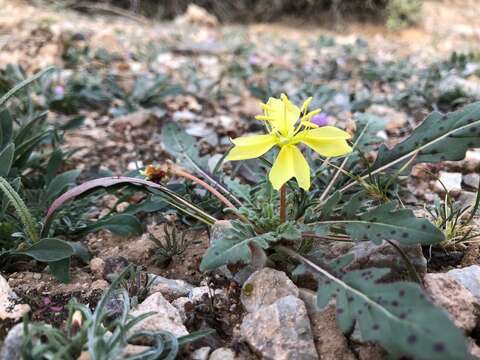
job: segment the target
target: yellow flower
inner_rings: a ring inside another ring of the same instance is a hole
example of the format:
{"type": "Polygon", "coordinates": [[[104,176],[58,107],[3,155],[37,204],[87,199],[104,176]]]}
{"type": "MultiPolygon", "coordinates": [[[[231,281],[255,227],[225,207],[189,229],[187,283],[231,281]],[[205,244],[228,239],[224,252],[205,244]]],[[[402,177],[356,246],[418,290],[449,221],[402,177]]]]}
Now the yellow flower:
{"type": "Polygon", "coordinates": [[[276,145],[281,149],[269,173],[269,179],[275,189],[279,190],[287,181],[294,177],[297,181],[300,187],[306,190],[310,189],[310,170],[309,165],[297,146],[299,143],[303,143],[321,155],[327,157],[333,157],[347,154],[352,151],[346,140],[351,137],[347,132],[332,126],[319,127],[311,122],[311,118],[320,112],[320,108],[307,113],[308,106],[313,98],[308,98],[300,109],[289,101],[286,95],[282,94],[280,99],[270,98],[266,104],[262,104],[264,115],[260,115],[255,118],[264,121],[268,134],[248,136],[232,139],[234,146],[230,151],[226,160],[245,160],[260,157],[276,145]]]}

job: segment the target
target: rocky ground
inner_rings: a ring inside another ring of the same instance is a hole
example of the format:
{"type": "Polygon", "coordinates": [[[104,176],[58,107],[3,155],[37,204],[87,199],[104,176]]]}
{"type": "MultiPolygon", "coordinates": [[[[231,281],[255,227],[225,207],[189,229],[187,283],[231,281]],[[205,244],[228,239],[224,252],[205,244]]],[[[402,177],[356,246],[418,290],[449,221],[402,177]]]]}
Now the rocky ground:
{"type": "MultiPolygon", "coordinates": [[[[449,111],[480,98],[479,11],[474,1],[426,1],[424,22],[420,27],[390,33],[380,25],[351,24],[335,32],[318,24],[294,24],[219,25],[216,19],[200,12],[186,15],[172,23],[159,24],[137,16],[85,15],[63,9],[30,6],[18,1],[0,0],[0,70],[17,63],[29,74],[54,64],[59,70],[51,81],[62,107],[49,110],[51,122],[62,122],[78,115],[86,116],[82,126],[66,134],[66,149],[77,149],[66,167],[82,169],[83,180],[106,170],[120,175],[169,158],[158,133],[164,123],[176,122],[199,141],[202,153],[218,159],[229,147],[229,138],[258,130],[252,117],[260,112],[258,101],[283,91],[296,98],[312,95],[325,110],[330,124],[354,130],[354,113],[363,110],[388,121],[387,129],[379,134],[388,146],[400,142],[431,110],[449,111]],[[68,98],[68,82],[74,77],[82,90],[72,94],[78,103],[68,98]],[[127,96],[117,97],[107,83],[111,79],[127,96]],[[453,52],[468,54],[461,65],[453,52]],[[150,88],[152,81],[161,87],[150,88]]],[[[81,239],[93,257],[89,264],[73,263],[71,284],[60,284],[46,271],[30,264],[7,270],[0,277],[0,339],[4,338],[0,359],[17,359],[21,325],[15,325],[27,311],[33,319],[61,327],[68,315],[65,306],[72,296],[93,308],[114,275],[130,264],[143,265],[142,281],[152,280],[132,315],[153,311],[157,314],[137,325],[138,329],[167,330],[179,336],[210,327],[217,333],[184,348],[182,357],[192,359],[384,359],[386,354],[379,346],[363,341],[356,330],[345,336],[336,326],[334,305],[317,312],[311,285],[308,281],[293,283],[285,272],[268,268],[224,269],[206,274],[199,271],[199,263],[211,240],[223,233],[224,221],[209,230],[184,227],[188,248],[165,265],[154,256],[157,245],[147,235],[123,239],[104,230],[81,239]]],[[[444,249],[405,248],[408,255],[422,277],[429,297],[449,313],[454,323],[470,337],[472,354],[479,356],[480,251],[476,241],[468,244],[455,244],[444,249]]],[[[404,202],[420,213],[445,196],[445,188],[459,204],[470,204],[479,185],[480,149],[471,149],[463,161],[416,167],[405,185],[404,202]]],[[[351,251],[356,256],[351,268],[390,267],[401,272],[405,270],[390,247],[361,244],[334,244],[328,250],[332,257],[351,251]]],[[[90,216],[99,219],[113,208],[121,213],[129,203],[112,195],[105,195],[90,216]]],[[[149,232],[163,238],[165,230],[156,217],[142,217],[149,232]]],[[[132,353],[142,350],[141,344],[127,348],[132,353]]],[[[46,102],[41,95],[35,101],[46,102]]],[[[479,221],[474,218],[474,232],[479,221]]],[[[133,196],[127,201],[139,201],[133,196]]]]}

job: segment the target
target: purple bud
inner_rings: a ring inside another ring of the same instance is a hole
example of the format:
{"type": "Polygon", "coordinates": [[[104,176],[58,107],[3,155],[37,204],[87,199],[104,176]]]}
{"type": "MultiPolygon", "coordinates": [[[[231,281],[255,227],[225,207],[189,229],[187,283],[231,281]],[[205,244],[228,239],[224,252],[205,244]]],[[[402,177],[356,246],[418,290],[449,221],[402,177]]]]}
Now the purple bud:
{"type": "Polygon", "coordinates": [[[314,115],[311,120],[312,123],[320,127],[328,125],[328,116],[324,113],[321,113],[314,115]]]}
{"type": "Polygon", "coordinates": [[[60,85],[58,85],[54,87],[54,94],[58,96],[63,96],[65,91],[64,87],[60,85]]]}

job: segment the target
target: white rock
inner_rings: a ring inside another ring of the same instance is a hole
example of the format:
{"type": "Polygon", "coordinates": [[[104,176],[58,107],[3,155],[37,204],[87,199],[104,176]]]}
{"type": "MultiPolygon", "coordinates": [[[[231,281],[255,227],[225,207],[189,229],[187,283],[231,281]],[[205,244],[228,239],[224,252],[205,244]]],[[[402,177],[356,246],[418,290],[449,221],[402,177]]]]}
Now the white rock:
{"type": "Polygon", "coordinates": [[[207,360],[209,357],[209,353],[210,355],[211,348],[207,346],[206,346],[198,349],[197,349],[190,354],[190,359],[193,360],[207,360]]]}
{"type": "Polygon", "coordinates": [[[248,312],[253,312],[264,306],[272,304],[279,299],[289,295],[299,296],[299,290],[284,272],[275,270],[270,268],[264,268],[253,273],[243,285],[240,298],[243,305],[248,312]]]}
{"type": "Polygon", "coordinates": [[[24,314],[30,311],[30,306],[27,304],[16,304],[17,296],[11,289],[7,281],[0,275],[0,320],[5,320],[9,319],[15,321],[21,319],[24,314]]]}
{"type": "Polygon", "coordinates": [[[148,274],[148,276],[152,281],[149,293],[152,294],[158,292],[162,293],[162,295],[170,301],[177,299],[177,298],[187,296],[191,292],[194,287],[190,284],[184,280],[168,279],[159,275],[152,274],[148,274]]]}
{"type": "Polygon", "coordinates": [[[182,319],[177,309],[166,300],[160,292],[156,292],[148,297],[135,309],[129,312],[131,316],[138,316],[148,312],[155,312],[155,314],[148,317],[136,325],[131,329],[131,333],[142,331],[168,331],[178,337],[181,336],[188,335],[188,331],[183,324],[182,319]]]}
{"type": "Polygon", "coordinates": [[[209,360],[234,360],[236,359],[235,354],[232,349],[227,348],[223,347],[217,349],[210,355],[209,360]]]}
{"type": "Polygon", "coordinates": [[[448,275],[452,277],[468,289],[469,289],[472,294],[478,299],[480,299],[480,266],[476,265],[473,265],[468,267],[458,269],[454,269],[447,272],[447,276],[448,275]]]}
{"type": "Polygon", "coordinates": [[[440,171],[439,176],[439,181],[435,181],[435,189],[440,192],[444,192],[445,191],[443,187],[443,186],[447,189],[447,191],[457,190],[461,190],[462,177],[462,173],[452,173],[448,172],[440,171]]]}
{"type": "Polygon", "coordinates": [[[270,305],[264,306],[252,313],[247,314],[243,320],[241,327],[241,335],[253,350],[256,353],[261,355],[262,359],[269,360],[288,360],[292,359],[313,360],[319,359],[315,347],[309,319],[303,301],[293,295],[289,295],[281,298],[270,305]]]}
{"type": "Polygon", "coordinates": [[[463,175],[463,183],[468,186],[474,188],[478,188],[480,183],[480,175],[476,173],[473,173],[469,174],[463,175]]]}

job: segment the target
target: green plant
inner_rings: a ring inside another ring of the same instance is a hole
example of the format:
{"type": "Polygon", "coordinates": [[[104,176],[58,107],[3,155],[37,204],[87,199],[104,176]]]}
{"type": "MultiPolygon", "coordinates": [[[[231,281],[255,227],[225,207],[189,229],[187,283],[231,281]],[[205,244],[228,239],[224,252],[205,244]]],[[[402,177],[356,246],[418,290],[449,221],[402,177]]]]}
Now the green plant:
{"type": "Polygon", "coordinates": [[[163,231],[165,236],[161,239],[157,238],[151,233],[149,233],[149,238],[158,246],[155,250],[155,257],[160,264],[168,264],[174,257],[182,254],[186,249],[188,245],[187,241],[185,239],[186,232],[182,232],[179,236],[177,229],[174,224],[170,225],[170,231],[168,228],[166,223],[163,231]]]}
{"type": "Polygon", "coordinates": [[[71,208],[68,214],[62,214],[61,220],[54,223],[41,220],[48,205],[56,198],[75,184],[80,173],[77,169],[59,173],[69,156],[69,152],[65,152],[60,148],[64,132],[73,126],[77,126],[82,123],[76,118],[66,124],[52,124],[47,121],[47,113],[33,103],[30,95],[22,99],[22,94],[54,70],[48,68],[23,81],[7,91],[0,99],[0,265],[14,265],[16,258],[30,257],[42,263],[47,263],[52,273],[60,280],[65,282],[69,280],[68,270],[71,256],[78,256],[83,262],[88,261],[89,255],[86,249],[79,243],[60,239],[68,234],[68,240],[73,240],[80,235],[101,229],[107,229],[120,234],[141,234],[142,226],[132,214],[112,214],[94,223],[85,220],[86,209],[90,204],[76,204],[76,209],[71,208]],[[8,107],[9,101],[17,100],[14,106],[8,107]]]}
{"type": "MultiPolygon", "coordinates": [[[[252,160],[244,161],[234,168],[232,175],[241,167],[247,167],[258,181],[251,185],[232,178],[221,172],[223,158],[212,172],[208,171],[193,139],[179,130],[177,126],[167,125],[164,129],[164,141],[168,150],[179,162],[183,172],[190,171],[186,179],[210,192],[204,196],[220,199],[219,193],[229,201],[216,202],[238,218],[231,222],[232,226],[213,242],[201,261],[201,270],[210,270],[226,264],[244,264],[252,261],[254,255],[281,262],[287,257],[299,265],[293,273],[311,272],[319,281],[318,304],[321,308],[333,297],[337,298],[337,320],[341,329],[348,333],[357,321],[363,338],[378,342],[394,357],[406,356],[421,359],[463,359],[467,353],[465,339],[441,309],[434,306],[422,293],[421,282],[402,246],[419,245],[438,245],[445,241],[444,232],[426,219],[416,217],[411,210],[402,205],[401,180],[408,176],[414,164],[463,159],[468,148],[480,146],[480,103],[473,103],[458,111],[447,114],[433,112],[402,142],[389,150],[375,134],[385,127],[385,122],[369,114],[357,115],[357,130],[351,141],[352,151],[342,158],[321,158],[306,150],[305,158],[313,179],[307,192],[306,179],[302,179],[302,188],[292,179],[287,179],[281,191],[275,191],[266,175],[272,167],[274,156],[255,150],[256,162],[252,160]],[[405,262],[413,282],[384,283],[380,281],[389,273],[388,269],[345,270],[352,258],[349,254],[328,263],[319,245],[340,242],[372,241],[376,246],[386,240],[405,262]],[[374,162],[364,155],[379,148],[374,162]]],[[[198,205],[173,192],[163,183],[168,181],[167,171],[157,176],[151,172],[160,168],[144,172],[157,182],[125,177],[100,179],[88,182],[70,190],[54,202],[49,211],[50,216],[69,200],[96,188],[123,185],[144,187],[179,211],[208,225],[217,220],[198,205]]],[[[272,115],[278,122],[284,112],[272,115]]],[[[273,132],[278,123],[267,124],[273,132]]],[[[269,113],[262,121],[271,121],[269,113]]],[[[303,116],[307,113],[300,110],[298,114],[303,116]]],[[[248,144],[238,140],[235,144],[248,144]]]]}
{"type": "Polygon", "coordinates": [[[138,354],[121,357],[125,359],[160,359],[164,360],[175,359],[181,346],[210,334],[212,330],[206,330],[193,333],[189,335],[177,338],[171,333],[164,331],[144,331],[132,333],[131,328],[155,313],[147,313],[133,318],[128,315],[131,307],[130,297],[127,290],[121,286],[132,273],[133,268],[127,267],[113,282],[111,286],[104,293],[93,312],[86,306],[79,303],[73,298],[68,305],[69,313],[65,333],[61,330],[42,323],[31,323],[28,318],[24,318],[24,332],[22,350],[22,357],[29,360],[48,359],[70,360],[77,359],[82,351],[88,351],[91,360],[104,360],[118,358],[129,343],[140,337],[149,339],[153,344],[138,354]],[[121,311],[113,321],[107,321],[111,314],[107,305],[112,298],[121,303],[121,311]]]}
{"type": "Polygon", "coordinates": [[[465,206],[455,202],[441,180],[437,179],[446,192],[443,201],[437,198],[432,209],[425,207],[431,217],[433,222],[444,234],[445,240],[438,245],[446,249],[453,249],[465,247],[469,243],[480,241],[480,235],[472,222],[480,203],[480,191],[477,190],[476,198],[474,203],[465,206]]]}
{"type": "Polygon", "coordinates": [[[417,24],[421,20],[422,0],[389,0],[386,10],[387,14],[387,26],[392,29],[397,29],[417,24]]]}

